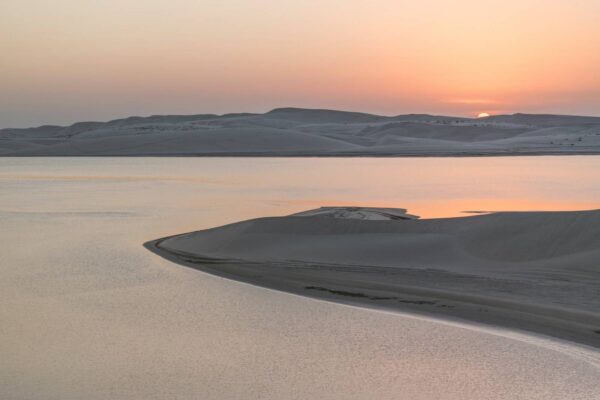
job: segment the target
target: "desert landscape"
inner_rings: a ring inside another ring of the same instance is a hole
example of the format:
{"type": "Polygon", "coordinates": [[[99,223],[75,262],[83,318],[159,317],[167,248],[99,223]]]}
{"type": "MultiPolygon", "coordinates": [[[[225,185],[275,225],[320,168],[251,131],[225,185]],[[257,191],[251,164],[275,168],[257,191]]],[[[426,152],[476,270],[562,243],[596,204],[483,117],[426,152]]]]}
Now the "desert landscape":
{"type": "Polygon", "coordinates": [[[7,156],[345,156],[468,156],[503,155],[600,154],[600,117],[525,114],[497,115],[478,118],[453,117],[418,114],[391,116],[381,116],[363,113],[328,110],[289,108],[279,108],[263,114],[243,114],[134,117],[106,122],[80,122],[67,127],[55,126],[43,126],[27,129],[0,129],[0,154],[7,156]]]}
{"type": "Polygon", "coordinates": [[[0,400],[600,400],[600,1],[534,0],[477,1],[137,0],[1,0],[0,5],[0,253],[0,400]]]}

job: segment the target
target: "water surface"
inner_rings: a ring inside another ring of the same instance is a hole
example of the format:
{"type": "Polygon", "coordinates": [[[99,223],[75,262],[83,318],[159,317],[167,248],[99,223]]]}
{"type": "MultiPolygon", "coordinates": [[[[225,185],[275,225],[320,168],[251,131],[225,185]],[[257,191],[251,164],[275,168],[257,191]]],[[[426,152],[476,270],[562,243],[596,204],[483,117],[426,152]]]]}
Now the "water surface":
{"type": "Polygon", "coordinates": [[[342,159],[42,158],[0,159],[0,335],[0,397],[8,399],[129,399],[133,398],[246,399],[398,399],[592,399],[600,393],[600,359],[598,352],[552,340],[398,314],[355,308],[272,291],[212,276],[167,262],[144,249],[141,244],[150,239],[264,215],[282,215],[321,205],[348,204],[404,207],[424,217],[455,216],[466,210],[597,209],[600,196],[600,157],[525,157],[521,158],[342,159]]]}

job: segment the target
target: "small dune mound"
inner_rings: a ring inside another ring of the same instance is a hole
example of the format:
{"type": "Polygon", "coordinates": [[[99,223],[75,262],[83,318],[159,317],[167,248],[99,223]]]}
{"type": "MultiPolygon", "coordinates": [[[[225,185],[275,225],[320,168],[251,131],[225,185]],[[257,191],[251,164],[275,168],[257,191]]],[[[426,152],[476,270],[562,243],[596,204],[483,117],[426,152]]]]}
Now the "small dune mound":
{"type": "Polygon", "coordinates": [[[419,216],[408,214],[406,209],[398,208],[384,208],[362,207],[322,207],[293,214],[290,216],[301,217],[316,217],[314,216],[344,219],[384,220],[409,219],[417,219],[419,216]]]}

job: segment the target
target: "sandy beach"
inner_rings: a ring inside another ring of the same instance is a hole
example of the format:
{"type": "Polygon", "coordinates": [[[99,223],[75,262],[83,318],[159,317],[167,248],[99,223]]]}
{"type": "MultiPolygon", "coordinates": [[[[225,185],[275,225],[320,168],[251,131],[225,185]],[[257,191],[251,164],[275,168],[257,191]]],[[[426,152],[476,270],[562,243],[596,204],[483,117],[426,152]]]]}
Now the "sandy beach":
{"type": "Polygon", "coordinates": [[[346,207],[328,207],[284,217],[259,218],[211,229],[158,239],[144,244],[148,249],[174,262],[218,275],[270,288],[318,298],[370,307],[402,310],[478,322],[551,336],[600,348],[600,271],[597,266],[600,255],[600,211],[556,212],[511,212],[442,219],[417,219],[404,210],[346,207]]]}

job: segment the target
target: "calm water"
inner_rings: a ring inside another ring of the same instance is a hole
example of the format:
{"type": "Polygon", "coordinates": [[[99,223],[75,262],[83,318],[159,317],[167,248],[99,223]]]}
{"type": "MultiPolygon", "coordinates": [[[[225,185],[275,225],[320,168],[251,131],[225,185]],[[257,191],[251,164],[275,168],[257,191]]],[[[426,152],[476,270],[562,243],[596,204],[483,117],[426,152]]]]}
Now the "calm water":
{"type": "Polygon", "coordinates": [[[144,249],[141,243],[158,237],[258,216],[281,215],[323,205],[374,205],[404,207],[424,217],[455,216],[466,210],[586,209],[600,207],[600,157],[535,157],[531,158],[395,159],[174,159],[154,158],[0,159],[0,399],[167,399],[309,399],[591,399],[600,396],[600,356],[597,352],[563,343],[504,331],[338,305],[272,291],[208,275],[167,262],[144,249]]]}

